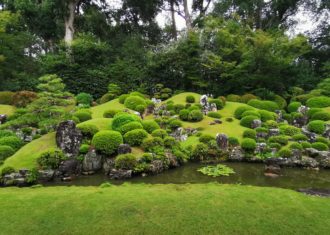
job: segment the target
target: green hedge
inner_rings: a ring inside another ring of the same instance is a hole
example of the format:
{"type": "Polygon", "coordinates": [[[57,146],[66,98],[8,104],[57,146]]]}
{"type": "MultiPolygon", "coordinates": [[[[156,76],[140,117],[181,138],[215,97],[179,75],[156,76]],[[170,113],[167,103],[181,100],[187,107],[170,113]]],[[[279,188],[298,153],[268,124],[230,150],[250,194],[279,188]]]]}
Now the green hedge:
{"type": "Polygon", "coordinates": [[[92,115],[90,111],[85,109],[81,109],[83,110],[79,110],[77,111],[72,115],[79,119],[80,122],[84,122],[88,120],[92,119],[92,115]]]}
{"type": "Polygon", "coordinates": [[[186,102],[189,103],[195,103],[195,97],[191,95],[187,95],[189,96],[186,96],[186,102]]]}
{"type": "Polygon", "coordinates": [[[156,121],[152,120],[144,120],[143,122],[142,120],[142,125],[145,130],[149,133],[151,133],[156,130],[159,129],[160,129],[160,127],[158,123],[156,121]]]}
{"type": "Polygon", "coordinates": [[[246,106],[241,106],[237,108],[234,113],[235,118],[240,119],[242,118],[242,115],[244,112],[254,110],[252,107],[246,106]]]}
{"type": "Polygon", "coordinates": [[[330,106],[330,97],[324,96],[318,96],[320,97],[315,97],[308,99],[306,103],[308,107],[318,108],[322,108],[330,106]]]}
{"type": "Polygon", "coordinates": [[[248,138],[244,138],[241,143],[241,146],[245,151],[249,152],[253,152],[256,148],[256,141],[254,139],[248,138]]]}
{"type": "Polygon", "coordinates": [[[264,100],[266,101],[254,99],[248,102],[248,106],[249,105],[256,108],[265,110],[274,112],[274,111],[279,109],[279,108],[278,104],[272,101],[264,100]]]}
{"type": "Polygon", "coordinates": [[[138,162],[137,158],[132,154],[121,154],[123,155],[118,155],[115,160],[115,166],[117,169],[134,170],[135,167],[137,166],[138,162]]]}
{"type": "Polygon", "coordinates": [[[0,139],[0,146],[9,146],[15,150],[15,151],[19,149],[23,144],[22,140],[15,136],[6,136],[8,137],[4,137],[0,139]]]}
{"type": "Polygon", "coordinates": [[[141,96],[131,96],[127,97],[124,103],[125,107],[126,107],[133,110],[138,111],[137,108],[138,106],[143,105],[145,107],[146,107],[146,103],[145,99],[140,97],[141,96]]]}
{"type": "Polygon", "coordinates": [[[261,120],[256,116],[245,116],[247,117],[243,117],[240,121],[240,125],[248,128],[251,128],[251,125],[254,120],[261,120]]]}
{"type": "Polygon", "coordinates": [[[77,125],[77,128],[82,132],[83,136],[90,138],[92,138],[99,130],[97,126],[93,124],[86,123],[82,123],[77,125]]]}
{"type": "Polygon", "coordinates": [[[103,117],[106,118],[113,118],[116,114],[120,112],[120,110],[107,110],[103,113],[103,117]]]}
{"type": "Polygon", "coordinates": [[[113,130],[120,131],[120,128],[124,125],[128,123],[136,121],[140,122],[142,120],[136,115],[129,114],[125,113],[121,113],[120,116],[118,112],[114,117],[113,122],[112,120],[112,125],[111,125],[113,130]]]}
{"type": "Polygon", "coordinates": [[[256,130],[250,129],[248,129],[243,132],[243,137],[246,138],[256,139],[256,130]]]}
{"type": "Polygon", "coordinates": [[[220,114],[216,112],[208,112],[207,116],[213,118],[220,119],[222,117],[221,114],[220,114]]]}
{"type": "Polygon", "coordinates": [[[15,153],[15,151],[12,147],[4,145],[1,145],[0,148],[0,161],[4,161],[5,159],[9,157],[15,153]]]}
{"type": "Polygon", "coordinates": [[[96,150],[102,153],[110,156],[116,153],[119,146],[119,145],[123,143],[123,139],[121,134],[119,133],[121,132],[114,131],[104,130],[106,131],[101,131],[94,135],[93,140],[92,138],[92,143],[96,150]]]}
{"type": "Polygon", "coordinates": [[[324,143],[320,142],[316,142],[314,143],[313,144],[312,142],[311,147],[316,149],[320,151],[328,151],[329,149],[329,147],[324,143]]]}
{"type": "Polygon", "coordinates": [[[312,115],[311,120],[316,120],[329,121],[330,119],[330,114],[329,112],[321,111],[319,112],[317,112],[312,115]]]}
{"type": "Polygon", "coordinates": [[[298,108],[302,105],[301,102],[291,102],[288,106],[287,108],[290,113],[295,112],[297,112],[298,108]]]}
{"type": "Polygon", "coordinates": [[[132,121],[134,122],[130,122],[122,126],[121,125],[120,132],[123,135],[130,131],[137,129],[143,129],[143,127],[141,123],[136,121],[132,121]]]}
{"type": "Polygon", "coordinates": [[[142,143],[144,139],[148,137],[148,133],[144,130],[140,129],[136,129],[131,131],[130,131],[125,134],[124,137],[124,142],[132,146],[140,146],[142,143]]]}
{"type": "Polygon", "coordinates": [[[326,126],[325,128],[325,123],[324,121],[317,120],[309,122],[307,127],[309,131],[311,131],[318,134],[323,134],[325,130],[326,126]]]}

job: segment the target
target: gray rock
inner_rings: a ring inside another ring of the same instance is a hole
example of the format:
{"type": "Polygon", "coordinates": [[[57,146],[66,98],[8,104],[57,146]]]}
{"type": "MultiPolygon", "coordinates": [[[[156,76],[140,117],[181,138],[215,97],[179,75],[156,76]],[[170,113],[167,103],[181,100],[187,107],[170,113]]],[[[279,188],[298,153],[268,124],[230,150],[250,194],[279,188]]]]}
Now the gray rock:
{"type": "Polygon", "coordinates": [[[153,160],[150,164],[150,166],[149,171],[153,174],[158,174],[164,171],[165,169],[163,162],[160,160],[153,160]]]}
{"type": "Polygon", "coordinates": [[[116,169],[111,169],[109,175],[110,178],[113,179],[127,179],[132,177],[132,170],[128,170],[116,169]]]}
{"type": "Polygon", "coordinates": [[[267,149],[267,144],[265,143],[257,143],[257,147],[256,148],[255,153],[265,153],[267,149]]]}
{"type": "Polygon", "coordinates": [[[175,168],[180,166],[179,162],[176,156],[174,155],[170,152],[166,152],[165,154],[169,161],[169,167],[171,168],[175,168]]]}
{"type": "Polygon", "coordinates": [[[81,170],[81,163],[76,159],[73,158],[66,160],[62,162],[61,163],[58,170],[59,174],[59,175],[68,176],[80,174],[81,170]]]}
{"type": "Polygon", "coordinates": [[[276,136],[280,134],[280,130],[276,128],[272,128],[274,129],[269,129],[269,137],[274,136],[276,136]]]}
{"type": "Polygon", "coordinates": [[[50,169],[48,170],[39,170],[38,173],[38,179],[39,181],[43,181],[47,182],[48,181],[52,181],[54,179],[55,175],[55,171],[50,169]]]}
{"type": "Polygon", "coordinates": [[[235,147],[230,153],[228,157],[228,161],[235,161],[240,162],[238,161],[243,161],[244,157],[244,155],[242,149],[239,147],[235,147]]]}
{"type": "Polygon", "coordinates": [[[95,150],[93,149],[86,154],[82,163],[82,167],[83,171],[88,172],[95,172],[101,169],[102,167],[102,155],[97,154],[95,150]]]}
{"type": "Polygon", "coordinates": [[[7,115],[3,114],[0,114],[0,125],[5,123],[7,120],[7,115]]]}
{"type": "Polygon", "coordinates": [[[59,125],[58,125],[56,133],[56,142],[58,147],[65,153],[70,157],[73,157],[78,155],[80,146],[83,138],[82,134],[80,130],[76,128],[76,124],[72,121],[71,120],[60,123],[59,125]]]}
{"type": "Polygon", "coordinates": [[[301,160],[301,166],[307,168],[318,168],[319,166],[318,160],[317,162],[314,158],[308,157],[303,156],[301,160]]]}
{"type": "Polygon", "coordinates": [[[120,144],[118,148],[118,154],[124,154],[131,153],[132,151],[131,147],[129,146],[131,145],[125,144],[120,144]]]}
{"type": "Polygon", "coordinates": [[[253,129],[257,129],[255,128],[261,127],[262,123],[261,120],[257,119],[253,120],[251,123],[251,128],[253,129]]]}
{"type": "Polygon", "coordinates": [[[219,135],[219,132],[216,136],[216,140],[217,144],[221,150],[227,150],[228,146],[228,138],[226,134],[220,133],[219,135]]]}
{"type": "Polygon", "coordinates": [[[112,168],[113,169],[115,166],[115,162],[114,158],[106,158],[104,161],[103,166],[103,170],[105,174],[105,175],[109,175],[109,174],[112,168]]]}
{"type": "Polygon", "coordinates": [[[314,158],[319,156],[319,152],[321,152],[313,148],[306,148],[305,150],[305,154],[310,157],[314,158]]]}
{"type": "Polygon", "coordinates": [[[330,139],[330,124],[326,124],[326,129],[323,135],[324,137],[330,139]]]}

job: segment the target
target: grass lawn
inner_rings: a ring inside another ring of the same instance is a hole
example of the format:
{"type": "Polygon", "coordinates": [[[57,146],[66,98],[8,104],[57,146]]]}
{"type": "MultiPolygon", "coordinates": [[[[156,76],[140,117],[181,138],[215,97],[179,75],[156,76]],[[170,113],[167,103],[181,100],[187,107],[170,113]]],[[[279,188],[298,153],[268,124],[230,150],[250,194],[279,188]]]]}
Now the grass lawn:
{"type": "Polygon", "coordinates": [[[206,184],[194,184],[174,185],[170,184],[158,185],[134,184],[125,184],[120,186],[111,186],[107,188],[93,187],[53,187],[31,188],[4,188],[0,190],[0,199],[1,203],[0,220],[1,234],[121,234],[246,234],[314,234],[321,235],[330,233],[330,199],[308,196],[289,190],[272,188],[232,185],[206,184]]]}
{"type": "Polygon", "coordinates": [[[56,147],[55,138],[55,133],[49,133],[49,134],[42,136],[42,137],[27,144],[18,151],[12,156],[6,159],[4,163],[1,167],[0,169],[7,166],[11,166],[18,170],[18,169],[25,168],[30,169],[36,166],[36,160],[42,152],[50,148],[55,147],[56,147]]]}
{"type": "Polygon", "coordinates": [[[176,104],[186,104],[186,97],[189,95],[191,95],[195,97],[195,102],[198,103],[199,103],[199,102],[201,95],[196,93],[190,92],[183,92],[185,93],[181,93],[170,98],[163,102],[165,103],[169,101],[173,101],[176,104]]]}
{"type": "Polygon", "coordinates": [[[122,110],[127,108],[122,104],[118,102],[120,101],[118,99],[114,99],[114,100],[108,102],[91,108],[92,113],[92,117],[95,118],[103,118],[103,113],[106,111],[111,109],[116,110],[122,110]]]}
{"type": "Polygon", "coordinates": [[[13,114],[15,110],[15,107],[14,107],[10,105],[0,105],[0,114],[5,114],[9,116],[13,114]]]}
{"type": "MultiPolygon", "coordinates": [[[[88,124],[92,124],[96,125],[99,129],[100,130],[107,130],[111,129],[111,127],[112,119],[110,118],[96,118],[89,120],[85,122],[82,123],[86,124],[84,123],[88,124]]],[[[79,127],[79,124],[78,125],[79,127]]]]}

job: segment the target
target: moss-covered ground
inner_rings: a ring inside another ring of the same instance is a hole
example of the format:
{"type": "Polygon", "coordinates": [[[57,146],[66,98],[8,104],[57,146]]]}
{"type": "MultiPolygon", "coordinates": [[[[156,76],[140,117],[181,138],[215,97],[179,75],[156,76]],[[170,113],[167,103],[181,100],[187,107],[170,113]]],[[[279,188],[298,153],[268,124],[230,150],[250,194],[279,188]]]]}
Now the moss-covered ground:
{"type": "Polygon", "coordinates": [[[15,110],[16,109],[12,106],[8,105],[0,105],[0,114],[5,114],[9,116],[13,114],[15,110]]]}

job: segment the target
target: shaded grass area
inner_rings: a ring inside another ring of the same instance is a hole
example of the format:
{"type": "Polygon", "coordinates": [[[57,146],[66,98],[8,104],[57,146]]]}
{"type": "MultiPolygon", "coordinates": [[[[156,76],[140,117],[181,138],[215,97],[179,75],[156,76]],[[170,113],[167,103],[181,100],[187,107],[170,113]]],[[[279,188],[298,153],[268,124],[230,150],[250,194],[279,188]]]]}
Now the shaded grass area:
{"type": "Polygon", "coordinates": [[[122,110],[127,108],[122,104],[118,102],[120,101],[118,99],[114,99],[114,100],[108,102],[91,108],[92,113],[92,117],[95,118],[103,118],[103,114],[105,111],[113,109],[114,110],[122,110]]]}
{"type": "Polygon", "coordinates": [[[0,105],[0,114],[6,114],[8,116],[12,115],[14,113],[15,109],[15,107],[10,105],[0,105]]]}
{"type": "Polygon", "coordinates": [[[24,146],[19,150],[12,156],[6,159],[4,163],[1,167],[0,170],[4,167],[9,166],[13,167],[18,170],[22,168],[25,168],[30,169],[35,167],[36,165],[36,160],[39,156],[40,154],[46,150],[51,148],[56,147],[55,138],[55,133],[50,133],[46,135],[45,135],[40,138],[29,143],[24,146]]]}
{"type": "Polygon", "coordinates": [[[0,191],[1,208],[0,213],[0,225],[2,234],[159,234],[316,234],[320,235],[329,233],[330,227],[330,199],[307,196],[290,190],[236,185],[203,184],[165,185],[125,184],[120,186],[111,186],[107,188],[91,187],[59,187],[37,188],[5,188],[0,191]]]}

